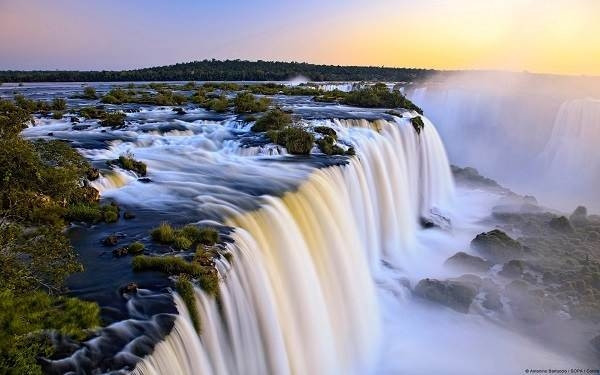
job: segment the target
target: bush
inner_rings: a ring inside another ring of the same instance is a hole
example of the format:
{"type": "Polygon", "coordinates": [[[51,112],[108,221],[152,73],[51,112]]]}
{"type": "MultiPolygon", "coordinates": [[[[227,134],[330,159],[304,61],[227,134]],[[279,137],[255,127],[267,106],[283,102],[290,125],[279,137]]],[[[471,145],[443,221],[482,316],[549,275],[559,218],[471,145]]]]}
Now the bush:
{"type": "Polygon", "coordinates": [[[142,176],[146,176],[147,172],[147,168],[146,164],[140,161],[134,159],[134,155],[129,152],[119,157],[119,158],[112,161],[108,164],[115,164],[126,170],[133,171],[142,176]]]}
{"type": "Polygon", "coordinates": [[[144,251],[145,247],[141,242],[140,242],[137,241],[132,243],[127,247],[128,253],[133,255],[140,254],[144,251]]]}
{"type": "Polygon", "coordinates": [[[238,113],[247,113],[262,112],[267,110],[271,102],[271,100],[267,98],[256,98],[252,93],[248,92],[238,93],[234,100],[235,112],[238,113]]]}
{"type": "Polygon", "coordinates": [[[93,224],[101,222],[112,223],[118,221],[119,215],[119,210],[117,206],[112,204],[108,205],[88,204],[80,203],[68,207],[66,211],[65,217],[68,221],[75,222],[83,222],[93,224]]]}
{"type": "Polygon", "coordinates": [[[180,250],[189,250],[192,245],[192,240],[191,240],[181,233],[176,233],[176,234],[172,242],[173,245],[175,249],[180,250]]]}
{"type": "Polygon", "coordinates": [[[85,118],[90,119],[102,119],[106,116],[107,112],[103,109],[102,108],[88,107],[84,107],[79,110],[79,115],[85,118]]]}
{"type": "Polygon", "coordinates": [[[100,124],[103,126],[114,127],[112,128],[124,126],[125,122],[126,114],[122,112],[104,112],[104,113],[101,118],[100,124]]]}
{"type": "Polygon", "coordinates": [[[65,111],[67,108],[67,103],[65,99],[63,98],[54,98],[52,102],[51,109],[55,111],[65,111]]]}
{"type": "Polygon", "coordinates": [[[208,101],[207,104],[207,108],[213,111],[221,113],[226,112],[229,106],[229,102],[225,96],[220,96],[219,98],[215,98],[208,101]]]}
{"type": "Polygon", "coordinates": [[[344,155],[345,151],[340,147],[334,144],[335,140],[331,135],[327,135],[322,138],[316,141],[319,148],[324,154],[329,155],[344,155]]]}
{"type": "Polygon", "coordinates": [[[151,235],[153,240],[165,244],[172,244],[176,249],[183,250],[187,250],[195,243],[200,243],[206,245],[215,245],[219,240],[219,235],[217,230],[208,227],[202,228],[189,224],[179,229],[173,228],[170,224],[163,222],[160,226],[152,230],[151,235]]]}
{"type": "Polygon", "coordinates": [[[201,266],[197,264],[188,262],[182,258],[173,256],[147,256],[141,255],[133,258],[132,264],[133,270],[137,272],[144,271],[156,271],[164,273],[171,276],[173,275],[186,274],[195,277],[201,277],[203,271],[201,266]]]}
{"type": "Polygon", "coordinates": [[[185,304],[189,312],[194,328],[199,335],[201,332],[201,324],[198,310],[197,310],[195,294],[193,285],[187,275],[181,274],[177,280],[175,286],[176,290],[181,297],[185,304]]]}
{"type": "Polygon", "coordinates": [[[182,234],[193,242],[198,242],[205,245],[212,245],[216,244],[219,240],[219,235],[217,230],[213,228],[208,227],[200,228],[194,225],[188,224],[180,230],[182,234]]]}
{"type": "Polygon", "coordinates": [[[61,111],[55,111],[54,113],[53,111],[52,118],[58,120],[63,118],[63,112],[61,111]]]}
{"type": "Polygon", "coordinates": [[[91,100],[96,99],[97,99],[97,95],[96,91],[93,87],[89,86],[86,86],[83,91],[83,98],[91,100]]]}
{"type": "Polygon", "coordinates": [[[279,108],[275,108],[266,112],[263,116],[258,119],[251,129],[254,132],[264,132],[270,130],[280,130],[287,126],[291,124],[292,118],[290,114],[285,112],[279,108]]]}
{"type": "Polygon", "coordinates": [[[411,123],[417,134],[420,134],[425,125],[421,117],[419,116],[418,116],[410,119],[411,123]]]}
{"type": "Polygon", "coordinates": [[[285,146],[288,152],[292,154],[309,154],[314,142],[314,136],[310,133],[301,128],[295,127],[288,127],[281,132],[285,140],[285,146]]]}
{"type": "Polygon", "coordinates": [[[337,139],[337,134],[335,130],[333,128],[325,126],[317,126],[312,129],[317,133],[322,134],[326,136],[329,136],[335,139],[337,139]]]}

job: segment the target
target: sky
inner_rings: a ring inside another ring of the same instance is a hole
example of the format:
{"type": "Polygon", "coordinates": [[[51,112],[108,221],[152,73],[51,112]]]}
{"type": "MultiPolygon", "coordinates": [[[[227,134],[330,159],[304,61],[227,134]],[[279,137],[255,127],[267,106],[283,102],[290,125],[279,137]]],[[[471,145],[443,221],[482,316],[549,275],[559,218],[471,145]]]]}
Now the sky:
{"type": "Polygon", "coordinates": [[[138,68],[213,58],[291,61],[346,65],[359,65],[447,69],[492,69],[580,75],[600,75],[600,0],[292,0],[100,0],[92,1],[70,0],[0,0],[0,69],[45,69],[105,70],[138,68]]]}

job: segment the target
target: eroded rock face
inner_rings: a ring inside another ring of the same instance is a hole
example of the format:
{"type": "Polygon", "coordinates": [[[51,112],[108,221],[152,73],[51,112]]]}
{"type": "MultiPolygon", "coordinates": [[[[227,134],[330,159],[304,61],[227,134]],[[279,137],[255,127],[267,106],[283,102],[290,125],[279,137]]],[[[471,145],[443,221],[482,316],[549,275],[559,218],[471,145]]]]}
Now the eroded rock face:
{"type": "Polygon", "coordinates": [[[440,304],[451,308],[459,312],[467,313],[472,302],[477,293],[477,288],[472,285],[454,281],[442,281],[428,278],[420,281],[415,287],[414,294],[420,297],[440,304]]]}
{"type": "Polygon", "coordinates": [[[477,256],[470,255],[464,252],[459,252],[454,255],[446,260],[444,264],[449,267],[467,272],[483,273],[487,271],[491,268],[491,264],[482,258],[477,256]]]}
{"type": "Polygon", "coordinates": [[[523,247],[519,242],[513,239],[501,230],[496,229],[491,231],[479,234],[471,242],[471,248],[479,252],[487,259],[495,263],[502,263],[512,259],[520,258],[523,254],[523,247]]]}
{"type": "Polygon", "coordinates": [[[570,222],[576,225],[586,224],[588,220],[587,219],[588,214],[587,212],[587,208],[584,206],[578,206],[570,216],[569,219],[570,222]]]}
{"type": "Polygon", "coordinates": [[[509,278],[520,278],[523,273],[525,266],[523,261],[519,260],[510,260],[504,264],[502,270],[498,274],[501,276],[509,278]]]}
{"type": "Polygon", "coordinates": [[[563,216],[559,216],[561,217],[554,218],[550,220],[548,224],[550,228],[558,232],[565,233],[571,233],[575,232],[571,224],[567,218],[563,216]]]}

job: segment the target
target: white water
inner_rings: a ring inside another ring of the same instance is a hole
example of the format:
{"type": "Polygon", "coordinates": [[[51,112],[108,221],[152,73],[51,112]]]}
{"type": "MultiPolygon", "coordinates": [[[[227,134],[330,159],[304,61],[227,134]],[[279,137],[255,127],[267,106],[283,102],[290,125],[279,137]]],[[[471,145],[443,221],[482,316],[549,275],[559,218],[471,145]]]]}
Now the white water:
{"type": "Polygon", "coordinates": [[[396,123],[356,121],[316,121],[310,125],[329,125],[335,128],[342,139],[352,139],[359,156],[346,166],[315,170],[298,189],[279,198],[264,196],[260,210],[249,212],[231,210],[227,224],[237,228],[233,236],[235,243],[229,245],[234,257],[232,266],[220,263],[222,314],[213,300],[197,289],[196,300],[202,323],[202,334],[198,337],[191,326],[185,306],[178,300],[179,316],[172,334],[138,365],[134,374],[322,374],[407,373],[423,374],[438,371],[445,373],[504,373],[521,370],[531,365],[558,366],[569,362],[532,342],[493,324],[479,316],[461,314],[415,301],[398,280],[406,276],[413,282],[438,270],[443,260],[465,244],[480,227],[469,224],[487,214],[489,201],[479,195],[458,202],[473,216],[465,222],[463,214],[452,234],[434,230],[423,236],[417,228],[417,219],[432,208],[449,208],[453,195],[453,184],[444,150],[434,127],[427,121],[422,135],[418,137],[405,118],[396,123]],[[511,358],[513,362],[497,365],[498,358],[511,358]]]}
{"type": "Polygon", "coordinates": [[[472,78],[464,77],[446,84],[433,84],[413,90],[409,95],[437,125],[452,163],[462,166],[473,166],[487,176],[522,193],[532,193],[545,204],[570,212],[576,205],[585,204],[594,211],[600,210],[600,195],[596,188],[600,183],[600,147],[600,100],[576,96],[567,99],[559,89],[538,89],[524,85],[507,88],[501,83],[496,83],[500,88],[486,86],[486,82],[480,84],[474,83],[472,78]]]}

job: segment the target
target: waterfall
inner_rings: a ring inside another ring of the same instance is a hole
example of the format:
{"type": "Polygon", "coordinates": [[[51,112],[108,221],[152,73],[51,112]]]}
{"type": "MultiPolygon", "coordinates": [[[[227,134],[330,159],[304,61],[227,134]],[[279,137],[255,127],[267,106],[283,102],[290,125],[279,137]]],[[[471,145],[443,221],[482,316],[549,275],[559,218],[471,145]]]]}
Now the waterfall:
{"type": "Polygon", "coordinates": [[[180,313],[168,338],[156,346],[153,354],[143,359],[134,370],[136,374],[188,373],[217,374],[351,374],[368,372],[377,358],[382,325],[376,286],[382,267],[402,268],[405,258],[410,256],[419,217],[436,208],[443,208],[453,196],[453,183],[444,149],[433,125],[426,118],[424,130],[418,135],[406,117],[394,121],[332,120],[313,121],[312,125],[328,124],[356,146],[357,154],[348,164],[315,170],[298,188],[279,197],[263,196],[260,209],[247,212],[232,210],[224,223],[236,229],[232,235],[234,242],[227,245],[234,256],[231,264],[224,262],[217,264],[222,278],[218,303],[197,288],[196,301],[202,324],[201,334],[197,336],[190,323],[188,312],[180,299],[175,297],[180,313]]]}

